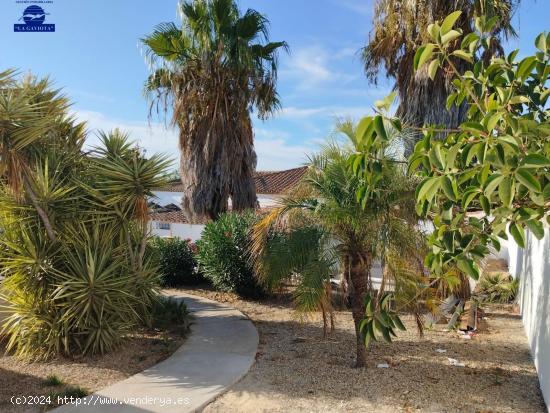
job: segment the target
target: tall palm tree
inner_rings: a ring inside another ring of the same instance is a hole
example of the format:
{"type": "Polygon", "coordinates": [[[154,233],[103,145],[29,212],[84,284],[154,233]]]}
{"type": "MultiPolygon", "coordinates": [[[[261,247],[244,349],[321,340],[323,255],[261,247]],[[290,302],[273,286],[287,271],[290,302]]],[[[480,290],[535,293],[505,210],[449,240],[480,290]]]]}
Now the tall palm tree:
{"type": "MultiPolygon", "coordinates": [[[[456,25],[465,34],[473,32],[475,16],[485,15],[489,18],[496,17],[497,21],[492,33],[494,37],[488,54],[481,58],[487,59],[492,55],[499,55],[503,53],[501,39],[516,35],[511,20],[520,0],[377,0],[373,20],[373,25],[368,44],[363,48],[362,56],[367,77],[372,83],[377,83],[380,67],[384,68],[387,76],[395,80],[394,88],[398,91],[400,100],[397,115],[411,125],[421,126],[425,124],[442,125],[449,127],[457,127],[465,118],[467,107],[463,104],[446,111],[446,100],[452,89],[452,75],[450,71],[440,70],[433,82],[429,77],[426,68],[416,73],[413,69],[413,60],[417,49],[430,41],[426,28],[429,24],[442,20],[451,13],[460,9],[462,13],[456,25]]],[[[457,59],[456,66],[462,73],[472,66],[467,62],[457,59]]],[[[415,144],[414,139],[406,144],[406,154],[410,153],[415,144]]],[[[412,135],[418,140],[420,135],[412,135]]]]}
{"type": "MultiPolygon", "coordinates": [[[[330,301],[327,296],[327,285],[329,281],[334,257],[338,259],[342,276],[350,294],[357,341],[357,352],[356,365],[363,368],[366,364],[367,353],[361,323],[365,316],[365,299],[374,293],[371,275],[371,270],[374,260],[379,259],[386,268],[383,277],[395,277],[412,268],[414,273],[424,244],[421,235],[416,228],[417,219],[414,209],[414,185],[399,164],[389,162],[383,177],[377,184],[378,196],[363,208],[355,195],[362,181],[349,169],[349,158],[353,149],[336,144],[330,144],[318,155],[311,158],[307,175],[299,192],[283,201],[282,205],[264,217],[254,228],[252,252],[260,279],[271,284],[292,275],[300,275],[300,281],[296,294],[296,303],[304,310],[320,310],[325,318],[330,312],[330,301]],[[302,211],[298,223],[293,225],[293,211],[302,211]],[[282,228],[284,243],[277,234],[276,228],[282,228]],[[408,267],[398,263],[397,259],[412,262],[408,267]]],[[[356,129],[348,123],[339,128],[354,142],[356,129]]],[[[380,298],[384,288],[383,284],[378,294],[380,298]]]]}
{"type": "Polygon", "coordinates": [[[206,216],[212,218],[227,210],[229,198],[235,211],[255,207],[257,203],[253,175],[256,165],[256,156],[253,145],[253,133],[250,114],[255,109],[260,118],[265,118],[280,106],[276,89],[278,49],[287,49],[286,42],[269,42],[268,19],[251,8],[241,15],[235,0],[195,0],[179,4],[183,24],[163,23],[154,28],[153,33],[142,39],[153,70],[146,82],[145,89],[152,102],[151,108],[172,112],[172,122],[179,127],[180,173],[184,191],[182,202],[183,209],[191,221],[206,216]]]}

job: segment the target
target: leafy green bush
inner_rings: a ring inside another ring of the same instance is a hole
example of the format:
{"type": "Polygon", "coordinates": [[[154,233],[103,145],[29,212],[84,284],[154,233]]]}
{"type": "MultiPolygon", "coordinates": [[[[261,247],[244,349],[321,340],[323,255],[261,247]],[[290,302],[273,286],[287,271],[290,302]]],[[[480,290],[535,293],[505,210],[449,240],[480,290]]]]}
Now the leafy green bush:
{"type": "Polygon", "coordinates": [[[192,246],[189,240],[182,240],[178,238],[167,238],[155,237],[150,243],[159,265],[162,285],[168,287],[175,287],[185,285],[197,285],[205,280],[198,270],[198,266],[192,246]]]}
{"type": "Polygon", "coordinates": [[[220,291],[233,292],[245,297],[255,297],[263,295],[265,291],[259,284],[255,278],[253,268],[249,259],[250,235],[251,226],[256,220],[256,215],[253,211],[244,213],[227,213],[222,215],[215,221],[208,223],[203,231],[201,239],[197,243],[198,251],[197,258],[200,269],[206,278],[211,281],[214,287],[220,291]]]}
{"type": "Polygon", "coordinates": [[[502,273],[498,273],[496,274],[486,274],[481,277],[479,283],[480,294],[486,296],[485,301],[496,303],[511,303],[515,298],[519,288],[519,279],[513,279],[510,275],[502,273]]]}

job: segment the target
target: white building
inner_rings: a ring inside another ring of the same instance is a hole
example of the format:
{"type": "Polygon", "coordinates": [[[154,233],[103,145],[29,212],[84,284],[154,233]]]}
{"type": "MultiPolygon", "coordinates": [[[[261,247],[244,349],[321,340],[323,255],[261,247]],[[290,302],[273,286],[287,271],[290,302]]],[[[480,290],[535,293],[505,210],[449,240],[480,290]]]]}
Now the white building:
{"type": "MultiPolygon", "coordinates": [[[[307,167],[301,167],[280,171],[257,171],[254,177],[258,201],[260,209],[269,208],[274,207],[282,196],[297,185],[306,172],[307,167]]],[[[150,217],[152,234],[164,237],[177,237],[194,241],[199,239],[206,222],[191,224],[187,221],[182,211],[178,210],[171,210],[169,211],[152,213],[150,217]]],[[[183,192],[181,182],[175,182],[164,188],[160,188],[154,191],[155,199],[150,200],[161,207],[171,206],[174,209],[181,206],[181,201],[183,192]]]]}

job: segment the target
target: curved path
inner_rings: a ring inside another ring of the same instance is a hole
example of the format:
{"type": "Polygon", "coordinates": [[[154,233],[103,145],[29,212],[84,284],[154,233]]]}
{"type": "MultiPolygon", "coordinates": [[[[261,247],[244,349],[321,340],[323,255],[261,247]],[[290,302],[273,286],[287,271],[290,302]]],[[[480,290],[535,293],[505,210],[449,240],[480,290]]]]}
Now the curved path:
{"type": "Polygon", "coordinates": [[[257,331],[252,322],[240,312],[226,305],[204,298],[184,293],[171,294],[167,296],[184,300],[194,317],[190,335],[179,349],[169,358],[154,366],[123,381],[119,382],[81,400],[81,405],[67,404],[52,411],[58,413],[95,412],[116,413],[142,413],[147,412],[178,413],[199,411],[243,376],[254,362],[259,340],[257,331]]]}

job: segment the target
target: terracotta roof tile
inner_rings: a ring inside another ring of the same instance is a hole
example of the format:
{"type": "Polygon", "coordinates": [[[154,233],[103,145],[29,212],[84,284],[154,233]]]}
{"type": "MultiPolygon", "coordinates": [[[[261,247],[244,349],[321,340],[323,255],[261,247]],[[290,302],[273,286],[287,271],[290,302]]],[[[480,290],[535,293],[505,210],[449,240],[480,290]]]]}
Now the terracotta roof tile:
{"type": "Polygon", "coordinates": [[[171,211],[169,212],[151,213],[149,217],[149,221],[154,221],[166,223],[188,223],[187,219],[183,213],[183,211],[171,211]]]}
{"type": "MultiPolygon", "coordinates": [[[[149,217],[149,221],[152,221],[166,223],[180,223],[185,224],[189,223],[188,219],[184,215],[183,211],[171,211],[169,212],[154,212],[150,213],[149,217]]],[[[266,207],[255,210],[259,214],[263,214],[273,209],[269,207],[266,207]]],[[[192,223],[194,225],[198,224],[203,225],[207,224],[210,220],[205,218],[199,222],[192,223]]]]}
{"type": "Polygon", "coordinates": [[[306,172],[308,167],[304,166],[304,167],[295,168],[281,171],[260,171],[256,173],[254,178],[256,186],[256,192],[259,194],[281,194],[296,186],[300,181],[306,172]]]}
{"type": "MultiPolygon", "coordinates": [[[[279,171],[257,171],[254,177],[256,188],[256,192],[259,194],[281,194],[285,192],[298,184],[301,179],[307,171],[307,166],[279,171]]],[[[167,187],[155,189],[158,191],[173,192],[183,192],[183,185],[179,182],[172,182],[167,187]]]]}

